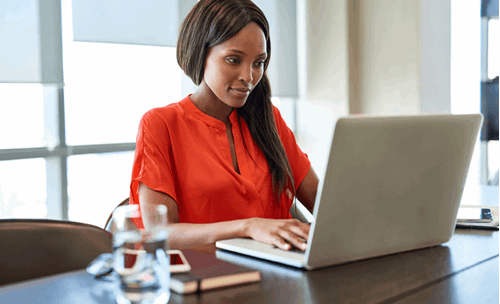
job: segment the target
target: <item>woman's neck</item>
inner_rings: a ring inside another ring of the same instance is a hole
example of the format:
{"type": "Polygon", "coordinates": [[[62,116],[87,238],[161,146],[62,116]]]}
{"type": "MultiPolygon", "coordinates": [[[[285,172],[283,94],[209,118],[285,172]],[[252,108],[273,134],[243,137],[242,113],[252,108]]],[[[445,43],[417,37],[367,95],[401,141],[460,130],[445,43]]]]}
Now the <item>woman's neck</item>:
{"type": "Polygon", "coordinates": [[[196,92],[189,96],[193,103],[200,111],[225,123],[226,124],[230,124],[229,116],[232,112],[234,108],[226,104],[220,100],[203,81],[198,88],[196,92]]]}

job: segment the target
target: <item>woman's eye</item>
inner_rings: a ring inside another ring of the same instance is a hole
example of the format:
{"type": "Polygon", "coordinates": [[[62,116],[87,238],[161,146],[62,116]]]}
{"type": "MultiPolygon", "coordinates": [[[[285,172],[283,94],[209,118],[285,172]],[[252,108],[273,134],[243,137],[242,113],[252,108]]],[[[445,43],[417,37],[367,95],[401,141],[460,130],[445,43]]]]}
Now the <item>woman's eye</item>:
{"type": "Polygon", "coordinates": [[[239,62],[238,59],[234,58],[227,58],[227,61],[230,63],[238,63],[239,62]]]}
{"type": "Polygon", "coordinates": [[[256,62],[255,65],[255,66],[259,67],[263,67],[265,63],[265,61],[258,61],[260,62],[256,62]]]}

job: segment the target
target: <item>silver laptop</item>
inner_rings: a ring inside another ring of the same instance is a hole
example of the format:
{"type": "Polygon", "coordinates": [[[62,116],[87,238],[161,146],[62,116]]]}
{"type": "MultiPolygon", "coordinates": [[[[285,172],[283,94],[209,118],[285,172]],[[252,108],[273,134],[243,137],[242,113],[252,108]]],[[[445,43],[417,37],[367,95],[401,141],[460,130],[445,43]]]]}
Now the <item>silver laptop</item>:
{"type": "Polygon", "coordinates": [[[455,228],[457,214],[473,151],[482,121],[482,114],[466,115],[431,115],[384,117],[347,117],[339,119],[335,128],[325,175],[319,185],[311,225],[307,249],[304,253],[297,250],[287,251],[249,239],[232,239],[215,242],[218,248],[301,268],[312,269],[442,244],[450,240],[455,228]]]}

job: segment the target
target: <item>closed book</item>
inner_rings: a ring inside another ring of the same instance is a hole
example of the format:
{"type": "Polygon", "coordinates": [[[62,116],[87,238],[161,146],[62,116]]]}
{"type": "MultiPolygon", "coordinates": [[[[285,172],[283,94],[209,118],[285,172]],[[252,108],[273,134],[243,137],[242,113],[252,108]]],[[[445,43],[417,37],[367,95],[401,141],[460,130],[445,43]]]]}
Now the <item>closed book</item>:
{"type": "Polygon", "coordinates": [[[187,273],[171,273],[170,289],[177,293],[184,294],[209,290],[247,283],[256,282],[261,280],[261,275],[260,271],[241,266],[228,262],[220,260],[214,255],[201,253],[191,250],[181,250],[191,266],[191,271],[187,273]]]}

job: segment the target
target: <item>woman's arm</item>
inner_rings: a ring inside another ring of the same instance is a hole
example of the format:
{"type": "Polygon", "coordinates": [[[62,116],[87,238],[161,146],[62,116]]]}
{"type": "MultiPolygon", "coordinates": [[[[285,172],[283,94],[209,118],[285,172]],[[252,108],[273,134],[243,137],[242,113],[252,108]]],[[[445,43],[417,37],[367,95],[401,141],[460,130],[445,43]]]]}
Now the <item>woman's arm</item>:
{"type": "MultiPolygon", "coordinates": [[[[222,222],[210,224],[199,224],[179,223],[179,216],[177,203],[167,194],[153,190],[142,183],[139,184],[139,200],[141,205],[148,204],[164,204],[167,208],[168,219],[171,232],[169,239],[169,247],[175,249],[181,249],[214,243],[219,240],[241,237],[249,237],[262,242],[274,245],[282,249],[287,250],[291,249],[290,244],[300,249],[305,250],[307,245],[301,239],[307,240],[310,226],[294,219],[290,220],[277,220],[258,218],[254,218],[222,222]]],[[[146,228],[148,223],[144,223],[146,228]]]]}
{"type": "Polygon", "coordinates": [[[316,199],[317,191],[319,180],[316,174],[311,166],[308,172],[299,186],[297,190],[296,196],[299,201],[313,214],[315,199],[316,199]]]}

